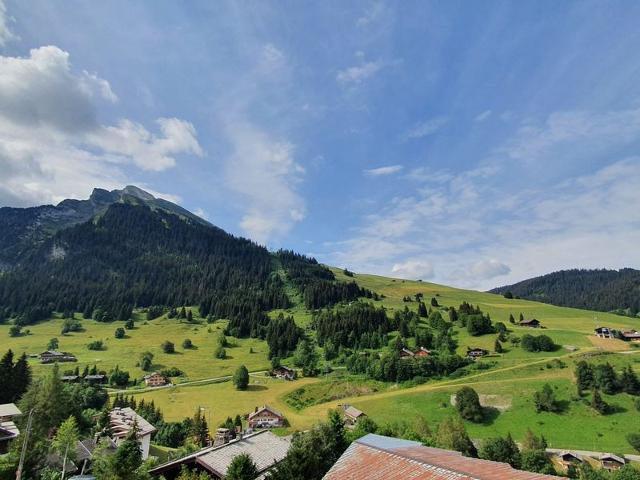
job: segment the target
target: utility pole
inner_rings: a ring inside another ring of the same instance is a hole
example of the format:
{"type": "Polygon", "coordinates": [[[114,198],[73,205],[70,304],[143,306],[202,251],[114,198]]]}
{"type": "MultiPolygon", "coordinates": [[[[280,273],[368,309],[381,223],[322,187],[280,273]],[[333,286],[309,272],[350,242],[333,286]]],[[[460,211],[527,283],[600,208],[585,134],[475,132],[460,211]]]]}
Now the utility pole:
{"type": "Polygon", "coordinates": [[[29,413],[26,430],[20,457],[18,469],[16,472],[16,480],[22,480],[22,474],[26,452],[26,448],[27,446],[32,424],[33,416],[35,409],[31,409],[29,413]]]}

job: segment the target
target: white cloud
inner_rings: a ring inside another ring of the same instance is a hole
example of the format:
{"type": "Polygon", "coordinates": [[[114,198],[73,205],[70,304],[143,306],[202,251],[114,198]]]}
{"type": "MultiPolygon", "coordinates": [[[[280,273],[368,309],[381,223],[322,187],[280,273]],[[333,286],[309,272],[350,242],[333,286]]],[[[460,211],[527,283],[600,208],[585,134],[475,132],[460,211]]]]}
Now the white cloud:
{"type": "Polygon", "coordinates": [[[470,267],[470,273],[473,277],[484,280],[487,279],[491,279],[508,274],[511,270],[509,266],[494,259],[490,259],[488,260],[482,260],[475,263],[470,267]]]}
{"type": "Polygon", "coordinates": [[[391,269],[391,273],[402,278],[417,280],[420,279],[431,279],[434,275],[434,270],[433,266],[430,262],[422,260],[409,260],[404,262],[394,264],[391,269]]]}
{"type": "Polygon", "coordinates": [[[481,113],[477,115],[474,119],[474,121],[478,122],[482,122],[486,120],[492,115],[492,111],[490,110],[486,110],[481,113]]]}
{"type": "Polygon", "coordinates": [[[3,174],[0,190],[0,204],[26,205],[45,202],[55,202],[68,197],[85,197],[94,187],[117,188],[131,181],[121,168],[126,165],[133,165],[141,169],[158,171],[175,166],[175,155],[186,153],[201,155],[202,151],[197,141],[195,128],[188,122],[174,118],[161,118],[157,120],[159,133],[150,132],[145,126],[128,119],[122,119],[115,125],[103,125],[98,120],[98,110],[102,102],[112,103],[118,100],[107,80],[86,72],[74,73],[68,53],[54,46],[46,46],[31,50],[28,57],[0,56],[0,164],[3,174]]]}
{"type": "Polygon", "coordinates": [[[233,152],[226,164],[227,185],[241,198],[245,212],[239,226],[253,239],[263,243],[274,237],[281,237],[288,232],[294,224],[303,220],[305,216],[305,202],[297,192],[296,187],[304,173],[304,168],[294,160],[294,146],[286,140],[275,139],[263,130],[244,121],[227,123],[226,132],[233,146],[233,152]]]}
{"type": "Polygon", "coordinates": [[[442,127],[447,123],[448,119],[445,117],[437,117],[418,124],[413,127],[408,131],[401,136],[405,140],[416,139],[431,135],[437,132],[442,127]]]}
{"type": "Polygon", "coordinates": [[[4,0],[0,0],[0,47],[2,47],[11,40],[15,39],[15,35],[11,32],[9,26],[10,18],[7,13],[6,4],[5,6],[4,0]]]}
{"type": "Polygon", "coordinates": [[[356,20],[356,26],[361,27],[366,27],[375,22],[383,16],[386,12],[385,6],[382,1],[378,1],[373,3],[370,8],[366,10],[364,14],[356,20]]]}
{"type": "Polygon", "coordinates": [[[386,166],[370,169],[364,170],[365,175],[372,176],[385,176],[394,174],[399,172],[403,169],[403,165],[392,165],[390,166],[386,166]]]}
{"type": "Polygon", "coordinates": [[[373,76],[385,66],[381,60],[376,61],[366,62],[360,65],[354,66],[338,71],[336,78],[338,82],[344,85],[353,84],[359,84],[373,76]]]}

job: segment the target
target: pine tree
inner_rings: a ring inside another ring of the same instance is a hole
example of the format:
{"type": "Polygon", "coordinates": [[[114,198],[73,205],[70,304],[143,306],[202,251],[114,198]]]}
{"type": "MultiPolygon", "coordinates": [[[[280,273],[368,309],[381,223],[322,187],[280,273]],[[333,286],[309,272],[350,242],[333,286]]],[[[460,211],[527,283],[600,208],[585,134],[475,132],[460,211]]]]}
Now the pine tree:
{"type": "Polygon", "coordinates": [[[500,339],[496,339],[494,345],[494,351],[497,353],[503,353],[504,350],[503,349],[502,345],[499,340],[500,339]]]}
{"type": "Polygon", "coordinates": [[[598,389],[593,389],[591,403],[591,407],[599,413],[603,415],[607,413],[609,409],[609,405],[603,400],[601,395],[598,389]]]}
{"type": "Polygon", "coordinates": [[[259,473],[256,465],[249,454],[243,453],[234,457],[229,465],[225,478],[227,480],[254,480],[259,473]]]}

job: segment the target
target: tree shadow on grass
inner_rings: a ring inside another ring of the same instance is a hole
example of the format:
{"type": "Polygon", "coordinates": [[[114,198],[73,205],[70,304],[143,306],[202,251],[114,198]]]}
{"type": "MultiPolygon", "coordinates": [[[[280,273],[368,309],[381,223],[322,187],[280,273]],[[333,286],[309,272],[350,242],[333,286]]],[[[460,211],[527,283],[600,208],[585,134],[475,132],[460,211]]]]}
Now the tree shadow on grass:
{"type": "Polygon", "coordinates": [[[268,390],[268,387],[267,387],[263,385],[250,384],[247,388],[246,391],[261,391],[268,390]]]}
{"type": "Polygon", "coordinates": [[[483,407],[483,419],[481,424],[486,426],[493,425],[496,420],[499,416],[501,412],[497,408],[491,407],[483,407]]]}

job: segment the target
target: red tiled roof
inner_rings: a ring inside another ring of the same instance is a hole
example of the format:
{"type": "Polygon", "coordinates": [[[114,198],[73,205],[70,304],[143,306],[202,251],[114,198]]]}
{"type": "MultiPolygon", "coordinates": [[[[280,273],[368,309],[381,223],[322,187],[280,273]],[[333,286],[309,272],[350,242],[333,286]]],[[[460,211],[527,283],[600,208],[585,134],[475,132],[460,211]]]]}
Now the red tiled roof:
{"type": "Polygon", "coordinates": [[[442,480],[541,480],[559,478],[553,476],[515,470],[509,464],[465,457],[458,452],[422,446],[420,443],[379,436],[370,434],[352,443],[347,450],[325,476],[325,480],[442,480]]]}

